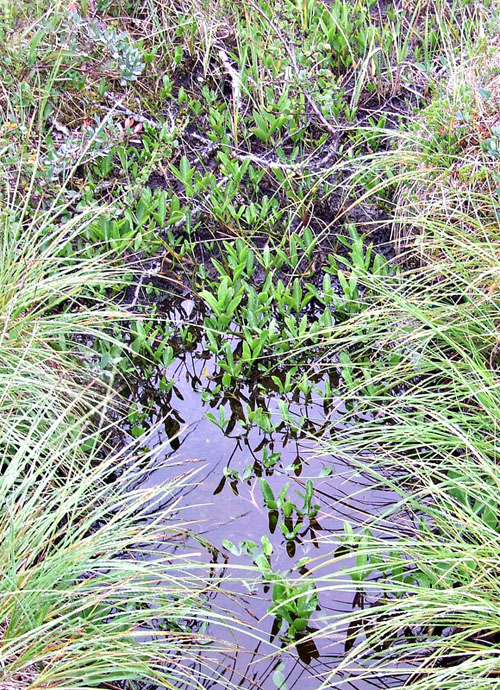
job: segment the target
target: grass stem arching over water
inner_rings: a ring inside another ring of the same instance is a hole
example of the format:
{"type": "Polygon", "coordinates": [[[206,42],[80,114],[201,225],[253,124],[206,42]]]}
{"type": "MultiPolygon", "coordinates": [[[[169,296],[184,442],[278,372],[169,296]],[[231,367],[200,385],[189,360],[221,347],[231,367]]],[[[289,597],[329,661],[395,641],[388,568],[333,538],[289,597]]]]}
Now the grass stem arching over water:
{"type": "MultiPolygon", "coordinates": [[[[420,203],[415,214],[408,202],[400,207],[407,215],[395,222],[412,231],[407,244],[421,246],[425,263],[385,281],[366,273],[361,280],[372,297],[369,307],[336,330],[331,346],[348,350],[348,376],[351,384],[351,421],[342,420],[342,426],[334,425],[326,445],[331,452],[355,459],[403,496],[392,515],[394,538],[389,543],[369,533],[361,547],[355,540],[348,550],[368,566],[362,576],[360,607],[347,621],[331,619],[327,634],[347,625],[352,637],[344,664],[356,667],[362,676],[392,679],[391,686],[420,688],[495,687],[498,680],[498,552],[499,548],[498,459],[499,384],[497,358],[500,305],[496,288],[499,270],[498,227],[492,221],[497,203],[495,193],[483,188],[496,175],[494,165],[484,158],[481,194],[472,184],[458,188],[449,170],[434,173],[435,202],[428,210],[420,203]]],[[[330,582],[324,568],[318,567],[315,574],[327,588],[340,586],[330,582]]]]}
{"type": "Polygon", "coordinates": [[[152,469],[161,466],[161,448],[146,455],[133,445],[115,451],[109,441],[113,425],[107,419],[107,409],[114,401],[88,367],[89,350],[84,339],[109,338],[105,331],[109,318],[124,316],[120,309],[91,299],[93,285],[113,287],[120,275],[100,259],[72,257],[70,261],[60,255],[78,223],[59,224],[56,232],[36,221],[22,224],[16,220],[17,208],[9,207],[3,215],[1,279],[3,328],[0,365],[1,391],[0,444],[2,475],[0,480],[1,514],[0,585],[1,687],[10,689],[38,687],[94,688],[117,681],[163,683],[166,688],[184,680],[203,640],[209,641],[206,626],[224,624],[224,615],[207,607],[208,596],[219,581],[207,578],[204,565],[181,551],[187,528],[178,507],[177,493],[190,476],[148,489],[139,488],[152,469]],[[185,659],[186,669],[178,667],[179,658],[185,659]],[[170,544],[169,549],[157,550],[160,544],[170,544]]]}

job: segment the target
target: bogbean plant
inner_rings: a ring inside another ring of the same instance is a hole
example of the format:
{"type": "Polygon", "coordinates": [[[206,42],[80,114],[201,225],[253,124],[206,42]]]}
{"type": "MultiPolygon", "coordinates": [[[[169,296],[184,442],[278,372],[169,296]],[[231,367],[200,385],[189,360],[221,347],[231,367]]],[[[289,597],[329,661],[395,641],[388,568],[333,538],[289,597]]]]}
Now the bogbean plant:
{"type": "Polygon", "coordinates": [[[300,508],[289,499],[288,494],[290,487],[289,481],[284,485],[277,498],[273,493],[272,489],[266,479],[260,478],[260,486],[264,503],[269,515],[269,527],[272,534],[278,525],[286,540],[287,552],[292,558],[295,554],[296,542],[310,530],[313,534],[313,525],[317,524],[315,520],[320,508],[320,504],[313,504],[314,488],[312,480],[307,480],[305,484],[305,494],[295,491],[304,504],[300,508]],[[309,526],[305,525],[306,518],[309,522],[309,526]],[[294,514],[296,517],[294,523],[294,514]]]}
{"type": "MultiPolygon", "coordinates": [[[[202,322],[195,331],[186,330],[187,324],[175,325],[166,317],[160,320],[154,309],[133,325],[127,356],[122,358],[119,366],[125,375],[134,358],[142,360],[141,373],[144,380],[152,378],[162,382],[179,346],[186,348],[186,338],[194,338],[198,348],[210,354],[217,366],[202,391],[205,400],[213,406],[219,405],[218,413],[209,412],[207,417],[223,431],[232,419],[227,417],[223,405],[227,395],[238,395],[238,389],[249,381],[267,377],[280,397],[282,422],[299,429],[305,420],[294,419],[283,403],[302,399],[306,405],[312,398],[328,405],[338,392],[331,389],[329,367],[312,372],[310,365],[327,353],[334,323],[350,318],[364,306],[357,278],[367,271],[373,271],[382,277],[390,272],[390,265],[381,254],[373,254],[371,246],[365,247],[363,240],[351,227],[352,238],[345,256],[330,256],[318,278],[317,286],[293,276],[296,263],[297,243],[304,240],[291,234],[288,248],[282,243],[271,250],[269,244],[261,254],[250,247],[243,239],[219,244],[220,258],[212,260],[215,277],[209,278],[204,266],[193,278],[193,284],[203,287],[198,293],[199,311],[204,305],[202,322]]],[[[262,433],[272,435],[279,423],[259,404],[247,408],[239,422],[243,429],[261,428],[262,433]]],[[[267,385],[256,383],[265,399],[272,393],[267,385]]],[[[348,386],[355,386],[355,372],[343,381],[348,386]]],[[[344,352],[339,355],[343,365],[349,353],[344,352]]],[[[108,362],[110,356],[106,351],[104,363],[108,362]]]]}
{"type": "MultiPolygon", "coordinates": [[[[319,605],[319,599],[313,579],[307,576],[306,571],[302,572],[300,561],[296,564],[296,568],[283,572],[277,570],[272,564],[274,549],[267,535],[262,535],[260,548],[255,542],[246,539],[237,545],[228,540],[223,540],[223,547],[233,555],[250,557],[260,573],[266,589],[271,586],[272,594],[272,603],[267,610],[274,620],[272,635],[280,634],[281,639],[284,643],[300,639],[301,634],[306,634],[313,615],[319,605]],[[297,576],[298,571],[302,573],[301,577],[297,576]]],[[[317,532],[321,527],[317,518],[321,506],[315,502],[314,482],[309,479],[291,495],[290,482],[286,482],[277,494],[266,479],[260,476],[259,482],[263,508],[268,512],[269,534],[274,535],[277,529],[284,539],[287,554],[292,559],[297,558],[297,549],[301,549],[308,537],[315,542],[317,532]]],[[[256,473],[259,477],[262,471],[271,476],[280,460],[280,454],[271,452],[265,446],[258,470],[255,464],[247,466],[242,473],[227,467],[224,472],[224,478],[216,492],[221,491],[224,481],[228,480],[234,492],[238,494],[237,483],[241,481],[253,482],[256,473]]],[[[291,471],[295,466],[282,468],[286,472],[291,471]]]]}
{"type": "Polygon", "coordinates": [[[319,602],[318,593],[314,581],[306,575],[297,576],[290,572],[283,572],[273,569],[271,561],[274,550],[273,546],[267,536],[262,536],[260,545],[251,540],[244,540],[238,546],[227,540],[223,540],[224,547],[235,556],[247,555],[251,558],[259,573],[266,588],[271,587],[272,602],[268,608],[268,612],[274,619],[272,635],[279,635],[283,642],[288,643],[299,640],[301,636],[307,635],[309,629],[312,623],[314,613],[319,609],[319,602]]]}

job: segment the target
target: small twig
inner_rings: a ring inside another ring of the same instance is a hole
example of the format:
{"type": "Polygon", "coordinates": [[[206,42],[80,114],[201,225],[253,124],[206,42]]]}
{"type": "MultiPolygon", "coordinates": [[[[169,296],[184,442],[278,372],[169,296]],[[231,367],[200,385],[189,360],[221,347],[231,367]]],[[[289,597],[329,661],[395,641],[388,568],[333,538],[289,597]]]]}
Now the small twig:
{"type": "Polygon", "coordinates": [[[231,62],[227,53],[223,48],[219,48],[218,53],[223,65],[225,71],[230,76],[232,85],[233,107],[233,115],[232,119],[233,123],[233,138],[236,146],[238,142],[238,119],[241,102],[241,79],[240,75],[231,62]]]}
{"type": "MultiPolygon", "coordinates": [[[[337,148],[334,144],[325,156],[318,160],[303,160],[297,163],[289,164],[261,157],[251,153],[240,153],[235,147],[231,147],[232,155],[238,160],[243,161],[248,159],[252,162],[264,168],[294,171],[301,170],[307,168],[316,172],[324,172],[328,169],[327,165],[337,155],[337,148]]],[[[189,132],[189,136],[207,145],[214,144],[210,140],[195,132],[189,132]]],[[[213,145],[212,150],[216,147],[213,145]]]]}
{"type": "Polygon", "coordinates": [[[71,134],[68,128],[57,120],[56,118],[52,117],[48,119],[50,120],[49,121],[52,125],[56,131],[57,131],[65,136],[69,137],[71,134]]]}
{"type": "MultiPolygon", "coordinates": [[[[287,164],[276,161],[270,161],[266,159],[250,153],[239,153],[237,149],[231,146],[231,151],[235,158],[241,161],[248,159],[253,162],[263,167],[287,170],[295,170],[299,168],[301,164],[287,164]]],[[[190,132],[189,136],[207,145],[214,144],[210,140],[195,132],[190,132]]]]}
{"type": "Polygon", "coordinates": [[[111,92],[107,91],[105,93],[105,98],[113,104],[113,109],[132,118],[137,122],[146,123],[152,127],[158,129],[161,128],[161,124],[152,119],[139,114],[135,113],[129,108],[123,104],[122,100],[118,99],[111,92]]]}

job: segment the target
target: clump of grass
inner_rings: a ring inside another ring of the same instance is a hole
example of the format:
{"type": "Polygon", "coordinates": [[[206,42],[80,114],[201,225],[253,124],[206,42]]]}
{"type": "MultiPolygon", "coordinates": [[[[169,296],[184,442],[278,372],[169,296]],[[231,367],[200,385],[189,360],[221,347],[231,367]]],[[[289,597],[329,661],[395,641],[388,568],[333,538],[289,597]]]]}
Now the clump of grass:
{"type": "MultiPolygon", "coordinates": [[[[193,671],[200,649],[212,640],[211,633],[229,617],[207,602],[220,584],[216,576],[209,581],[205,566],[192,550],[188,558],[182,548],[189,526],[184,523],[178,497],[182,485],[195,479],[188,475],[147,488],[140,488],[153,469],[158,470],[168,462],[161,446],[150,452],[146,444],[114,447],[109,440],[115,425],[108,421],[107,409],[117,401],[93,367],[91,344],[97,338],[112,340],[107,329],[111,319],[135,318],[98,296],[122,283],[122,275],[105,260],[65,251],[91,219],[86,213],[56,222],[54,208],[27,216],[15,200],[3,210],[0,275],[0,500],[3,507],[0,518],[0,685],[6,689],[46,687],[91,688],[117,683],[151,683],[169,688],[182,683],[197,686],[209,661],[201,662],[201,670],[193,671]]],[[[213,645],[214,652],[225,645],[213,645]]]]}
{"type": "MultiPolygon", "coordinates": [[[[190,665],[196,660],[200,648],[209,641],[208,624],[220,618],[216,611],[208,608],[207,601],[217,582],[208,583],[202,566],[180,552],[185,529],[175,496],[183,481],[159,484],[152,489],[137,489],[152,469],[161,467],[156,452],[135,457],[128,452],[108,454],[102,459],[98,442],[93,452],[82,452],[96,437],[82,434],[80,419],[75,430],[64,418],[56,419],[38,442],[29,433],[15,453],[2,456],[6,466],[0,485],[3,509],[0,529],[2,534],[1,565],[2,596],[0,600],[2,688],[21,680],[25,687],[99,687],[102,683],[148,681],[169,686],[189,681],[190,665]]],[[[32,426],[38,422],[33,408],[25,415],[32,426]]],[[[9,433],[8,418],[2,426],[2,440],[9,433]]],[[[50,393],[50,398],[57,397],[58,389],[50,393]]],[[[41,396],[40,405],[50,403],[41,396]]]]}
{"type": "MultiPolygon", "coordinates": [[[[361,383],[352,392],[352,418],[347,430],[335,429],[335,442],[328,442],[329,450],[354,457],[404,499],[392,516],[384,516],[385,536],[391,536],[390,546],[371,536],[365,543],[365,571],[361,578],[366,598],[364,609],[355,615],[359,623],[357,634],[366,633],[366,639],[345,662],[352,662],[356,653],[372,667],[364,672],[384,678],[401,674],[404,668],[412,669],[398,687],[434,688],[469,687],[494,687],[499,669],[495,651],[498,640],[498,587],[496,581],[499,541],[498,469],[497,464],[498,387],[496,367],[498,299],[485,290],[484,244],[475,242],[476,272],[447,262],[385,285],[373,285],[382,301],[348,326],[350,343],[356,328],[355,354],[351,355],[351,375],[361,383]],[[412,523],[411,538],[401,536],[412,523]],[[366,395],[366,387],[370,386],[378,392],[366,395]],[[388,531],[387,524],[392,518],[394,528],[388,531]],[[378,367],[369,361],[377,355],[378,367]]],[[[449,243],[441,244],[442,251],[453,251],[449,243]]],[[[352,547],[360,559],[363,550],[352,547]]]]}
{"type": "MultiPolygon", "coordinates": [[[[370,529],[353,538],[348,530],[343,547],[357,564],[336,580],[319,567],[314,570],[319,589],[334,590],[347,586],[356,591],[358,608],[345,618],[331,617],[323,633],[330,636],[340,629],[347,631],[346,654],[336,672],[347,670],[351,677],[384,679],[394,687],[440,690],[444,688],[492,688],[498,685],[499,606],[498,567],[500,524],[498,449],[499,398],[498,373],[499,273],[499,237],[496,217],[495,166],[487,164],[480,191],[473,184],[453,185],[453,170],[439,177],[416,182],[412,164],[401,187],[401,201],[394,225],[412,229],[407,246],[420,251],[421,265],[382,277],[357,270],[357,275],[366,290],[364,309],[335,329],[331,345],[341,354],[339,366],[347,389],[343,401],[348,411],[333,428],[326,449],[355,461],[401,498],[390,512],[374,518],[370,529]],[[440,190],[429,208],[404,198],[410,185],[430,184],[438,178],[440,190]]],[[[423,151],[411,138],[409,162],[425,164],[432,143],[423,151]]],[[[423,115],[425,126],[433,127],[432,109],[423,115]]],[[[470,155],[486,156],[482,141],[470,155]]],[[[330,680],[322,687],[339,687],[341,682],[330,680]]],[[[337,552],[337,564],[344,556],[337,552]]]]}

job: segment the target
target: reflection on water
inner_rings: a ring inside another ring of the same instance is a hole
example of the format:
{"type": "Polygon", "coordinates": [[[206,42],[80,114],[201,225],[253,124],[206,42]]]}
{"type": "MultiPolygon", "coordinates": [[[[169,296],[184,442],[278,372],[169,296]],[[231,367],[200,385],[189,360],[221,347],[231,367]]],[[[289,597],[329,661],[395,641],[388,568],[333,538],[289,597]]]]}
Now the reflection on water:
{"type": "MultiPolygon", "coordinates": [[[[281,420],[278,395],[272,379],[247,381],[237,391],[214,397],[210,395],[210,384],[217,379],[217,361],[205,350],[201,337],[189,352],[181,351],[173,364],[161,373],[175,384],[167,391],[159,391],[153,383],[136,392],[135,398],[140,409],[148,409],[150,425],[165,420],[148,445],[169,444],[171,463],[149,476],[148,484],[153,485],[178,475],[180,465],[183,470],[197,469],[196,482],[184,489],[183,521],[196,523],[195,533],[216,548],[203,550],[204,558],[213,564],[225,578],[225,590],[235,594],[212,604],[225,608],[241,622],[241,628],[258,630],[260,640],[223,628],[210,631],[234,645],[234,654],[213,653],[207,646],[206,659],[213,661],[214,675],[208,678],[194,665],[192,671],[200,688],[221,688],[221,675],[237,687],[270,690],[277,687],[273,676],[279,663],[287,689],[318,690],[346,653],[346,637],[307,639],[308,634],[321,628],[321,616],[350,611],[361,603],[355,587],[319,595],[319,605],[303,635],[306,639],[293,650],[268,658],[282,646],[273,616],[267,613],[271,602],[270,585],[264,585],[256,574],[247,572],[252,586],[243,584],[242,573],[253,564],[247,552],[236,555],[228,550],[227,542],[237,545],[247,539],[260,545],[262,537],[267,537],[274,548],[270,559],[273,570],[286,573],[303,557],[320,558],[332,553],[332,541],[343,534],[343,522],[362,526],[394,502],[394,496],[378,489],[357,470],[330,456],[318,454],[310,433],[327,434],[332,420],[341,418],[343,409],[339,399],[324,399],[324,378],[335,376],[331,369],[310,364],[309,375],[316,383],[311,395],[288,400],[291,415],[304,419],[298,431],[281,420]],[[284,522],[289,537],[277,526],[263,500],[259,481],[263,476],[276,497],[289,481],[288,496],[299,504],[309,479],[314,484],[314,501],[320,508],[312,519],[287,518],[284,522]],[[267,431],[255,424],[248,424],[248,411],[259,407],[270,413],[271,425],[267,431]],[[207,412],[220,421],[220,408],[223,412],[223,430],[207,417],[207,412]],[[261,394],[263,382],[268,395],[261,394]]],[[[342,686],[361,690],[385,685],[351,681],[342,686]]],[[[200,541],[193,539],[193,549],[200,553],[200,541]]]]}

